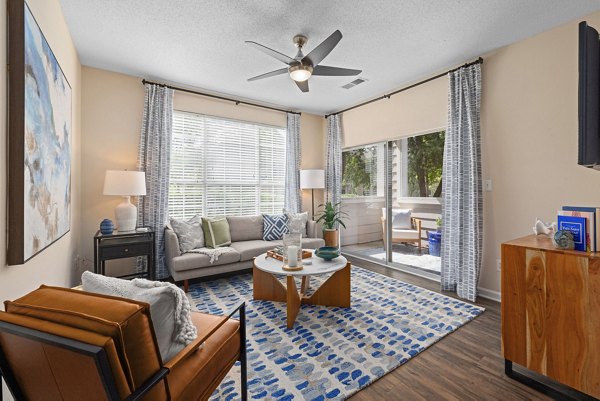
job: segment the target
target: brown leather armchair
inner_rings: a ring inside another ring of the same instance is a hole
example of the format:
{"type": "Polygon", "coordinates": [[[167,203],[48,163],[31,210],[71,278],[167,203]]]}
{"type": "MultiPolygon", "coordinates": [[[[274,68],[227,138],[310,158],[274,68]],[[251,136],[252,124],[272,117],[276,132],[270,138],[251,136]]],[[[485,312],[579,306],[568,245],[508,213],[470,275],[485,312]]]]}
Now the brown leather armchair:
{"type": "Polygon", "coordinates": [[[166,363],[162,362],[153,328],[148,304],[127,299],[62,288],[43,286],[13,302],[5,302],[5,312],[0,312],[0,370],[15,400],[47,401],[60,400],[117,400],[172,401],[207,400],[237,360],[241,362],[241,399],[247,400],[245,304],[241,303],[224,317],[194,312],[192,318],[198,330],[198,337],[178,354],[166,363]],[[239,321],[230,317],[239,310],[239,321]]]}

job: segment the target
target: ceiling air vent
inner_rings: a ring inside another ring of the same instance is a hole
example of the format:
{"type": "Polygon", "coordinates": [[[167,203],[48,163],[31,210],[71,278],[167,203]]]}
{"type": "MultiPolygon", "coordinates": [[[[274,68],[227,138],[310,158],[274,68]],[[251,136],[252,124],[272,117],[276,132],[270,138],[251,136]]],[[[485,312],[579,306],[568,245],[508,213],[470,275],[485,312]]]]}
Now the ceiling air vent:
{"type": "Polygon", "coordinates": [[[362,83],[368,81],[365,79],[360,77],[341,87],[345,89],[350,89],[362,83]]]}

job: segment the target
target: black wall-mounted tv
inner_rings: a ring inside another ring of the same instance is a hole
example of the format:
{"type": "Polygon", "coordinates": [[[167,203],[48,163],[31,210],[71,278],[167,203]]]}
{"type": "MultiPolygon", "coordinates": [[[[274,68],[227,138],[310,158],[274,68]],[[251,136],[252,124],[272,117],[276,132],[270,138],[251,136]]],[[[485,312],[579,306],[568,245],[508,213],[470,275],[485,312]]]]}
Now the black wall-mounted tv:
{"type": "Polygon", "coordinates": [[[598,31],[590,26],[584,21],[579,24],[579,133],[578,164],[591,168],[600,169],[600,41],[598,31]]]}

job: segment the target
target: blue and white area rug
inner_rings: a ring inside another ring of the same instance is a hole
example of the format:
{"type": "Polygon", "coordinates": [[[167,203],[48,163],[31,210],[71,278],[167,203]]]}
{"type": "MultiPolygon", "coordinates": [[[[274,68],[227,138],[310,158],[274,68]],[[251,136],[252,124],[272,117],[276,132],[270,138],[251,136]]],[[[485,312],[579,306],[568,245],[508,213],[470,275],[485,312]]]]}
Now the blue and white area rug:
{"type": "MultiPolygon", "coordinates": [[[[365,387],[482,313],[485,309],[354,266],[352,270],[352,308],[344,308],[303,305],[293,328],[287,330],[285,303],[252,300],[252,275],[248,274],[192,285],[189,294],[197,310],[214,314],[222,314],[239,301],[245,299],[247,307],[248,361],[248,382],[249,400],[343,400],[365,387]]],[[[239,367],[235,365],[210,400],[236,400],[240,399],[239,384],[239,367]]],[[[310,284],[318,283],[314,277],[310,284]]]]}

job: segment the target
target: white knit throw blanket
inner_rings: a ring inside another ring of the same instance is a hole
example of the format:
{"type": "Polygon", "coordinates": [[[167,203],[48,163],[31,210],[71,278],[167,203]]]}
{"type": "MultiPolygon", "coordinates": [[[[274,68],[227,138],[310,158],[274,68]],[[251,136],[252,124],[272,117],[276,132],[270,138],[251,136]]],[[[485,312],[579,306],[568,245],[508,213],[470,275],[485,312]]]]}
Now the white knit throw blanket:
{"type": "Polygon", "coordinates": [[[174,341],[187,345],[197,338],[197,330],[191,319],[191,306],[187,297],[183,291],[175,285],[171,283],[136,278],[131,281],[139,288],[146,288],[163,287],[165,291],[171,293],[175,300],[175,309],[174,313],[175,317],[175,336],[174,341]]]}
{"type": "Polygon", "coordinates": [[[225,247],[209,248],[204,247],[202,248],[198,248],[187,251],[190,253],[194,253],[203,254],[209,256],[211,265],[218,260],[219,256],[223,254],[228,253],[235,252],[235,249],[229,247],[225,247]]]}

